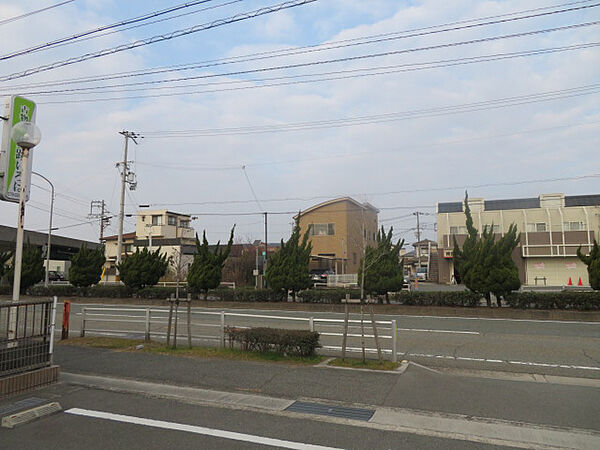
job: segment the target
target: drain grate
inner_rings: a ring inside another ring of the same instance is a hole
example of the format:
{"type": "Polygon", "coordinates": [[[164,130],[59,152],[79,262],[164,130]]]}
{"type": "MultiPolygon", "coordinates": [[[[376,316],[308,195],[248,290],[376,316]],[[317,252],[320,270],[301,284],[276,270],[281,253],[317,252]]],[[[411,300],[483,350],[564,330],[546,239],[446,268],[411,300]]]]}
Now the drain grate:
{"type": "Polygon", "coordinates": [[[285,410],[288,411],[309,414],[322,415],[341,418],[364,421],[369,421],[375,412],[375,410],[367,409],[344,407],[316,403],[296,401],[285,410]]]}
{"type": "Polygon", "coordinates": [[[29,398],[12,403],[0,406],[0,416],[7,415],[17,411],[34,407],[43,403],[47,401],[47,400],[40,398],[34,397],[29,398]]]}

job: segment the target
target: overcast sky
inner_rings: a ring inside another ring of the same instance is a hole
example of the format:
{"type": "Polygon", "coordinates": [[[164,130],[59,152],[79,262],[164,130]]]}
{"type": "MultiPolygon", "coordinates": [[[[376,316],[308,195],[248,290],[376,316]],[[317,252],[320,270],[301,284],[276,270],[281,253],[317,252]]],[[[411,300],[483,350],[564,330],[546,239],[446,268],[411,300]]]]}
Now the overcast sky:
{"type": "MultiPolygon", "coordinates": [[[[423,217],[425,237],[434,238],[435,203],[461,200],[467,187],[471,196],[492,199],[537,196],[541,193],[563,192],[568,195],[600,193],[599,134],[600,27],[600,7],[594,2],[526,1],[483,1],[319,0],[315,2],[0,83],[0,96],[22,94],[38,103],[37,122],[44,137],[33,153],[34,169],[54,181],[58,192],[54,222],[60,234],[97,241],[98,223],[86,224],[90,200],[105,200],[111,213],[119,212],[119,178],[115,163],[122,158],[124,129],[146,136],[129,149],[138,186],[126,196],[126,212],[136,214],[140,203],[198,216],[193,225],[200,234],[205,228],[210,242],[224,239],[235,222],[238,241],[263,239],[262,211],[284,214],[269,214],[269,242],[288,237],[293,213],[330,198],[349,196],[380,208],[379,221],[413,243],[416,210],[433,215],[423,217]],[[75,84],[70,79],[208,62],[202,67],[75,84]],[[547,13],[585,6],[589,8],[553,14],[547,13]],[[71,90],[102,86],[104,91],[71,90]],[[495,38],[532,32],[523,36],[495,38]]],[[[56,4],[59,0],[0,0],[0,51],[3,55],[180,4],[184,1],[145,1],[78,0],[17,20],[4,20],[56,4]]],[[[93,38],[0,61],[0,77],[277,4],[277,0],[215,0],[88,36],[93,38]]],[[[49,196],[43,181],[35,178],[26,216],[26,229],[41,230],[47,227],[49,196]]],[[[16,225],[16,204],[0,201],[0,225],[16,225]]],[[[134,231],[134,217],[126,220],[125,231],[134,231]]],[[[117,232],[116,217],[107,233],[117,232]]]]}

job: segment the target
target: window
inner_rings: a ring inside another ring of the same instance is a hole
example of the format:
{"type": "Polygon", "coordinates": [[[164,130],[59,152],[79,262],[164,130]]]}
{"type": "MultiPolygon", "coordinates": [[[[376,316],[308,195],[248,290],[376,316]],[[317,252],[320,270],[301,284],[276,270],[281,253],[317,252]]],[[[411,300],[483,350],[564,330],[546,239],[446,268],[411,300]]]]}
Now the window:
{"type": "Polygon", "coordinates": [[[467,234],[467,230],[466,226],[451,226],[450,229],[450,234],[452,235],[467,234]]]}
{"type": "Polygon", "coordinates": [[[500,226],[501,225],[495,224],[491,224],[487,225],[484,225],[485,228],[490,229],[493,233],[497,234],[501,233],[500,226]]]}
{"type": "Polygon", "coordinates": [[[357,253],[353,252],[353,264],[356,265],[357,263],[357,253]]]}
{"type": "Polygon", "coordinates": [[[335,228],[333,222],[328,224],[313,224],[309,225],[309,236],[314,236],[335,235],[335,228]]]}
{"type": "Polygon", "coordinates": [[[126,244],[125,247],[125,252],[128,253],[133,253],[133,244],[126,244]]]}
{"type": "Polygon", "coordinates": [[[527,226],[527,231],[530,232],[543,232],[547,231],[547,228],[546,223],[528,223],[527,226]]]}
{"type": "Polygon", "coordinates": [[[161,215],[153,215],[152,218],[152,225],[155,226],[161,226],[163,223],[163,216],[161,215]]]}
{"type": "Polygon", "coordinates": [[[190,221],[188,220],[181,220],[180,223],[180,227],[185,228],[190,228],[190,221]]]}
{"type": "Polygon", "coordinates": [[[585,223],[583,222],[576,221],[574,222],[564,222],[563,224],[565,232],[566,231],[584,231],[585,229],[585,223]]]}
{"type": "Polygon", "coordinates": [[[175,226],[177,225],[177,218],[174,216],[167,216],[167,221],[168,225],[175,226]]]}

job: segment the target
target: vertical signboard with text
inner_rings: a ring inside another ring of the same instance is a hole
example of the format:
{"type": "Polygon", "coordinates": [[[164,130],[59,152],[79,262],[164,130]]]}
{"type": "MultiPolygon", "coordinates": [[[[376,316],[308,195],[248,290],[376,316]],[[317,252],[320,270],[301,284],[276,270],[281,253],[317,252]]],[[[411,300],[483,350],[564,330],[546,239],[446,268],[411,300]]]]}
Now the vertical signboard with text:
{"type": "Polygon", "coordinates": [[[21,182],[22,178],[25,177],[28,189],[26,193],[26,200],[29,200],[29,190],[32,165],[32,153],[30,153],[28,161],[28,167],[22,167],[22,149],[11,138],[11,131],[13,126],[19,122],[26,121],[35,123],[36,109],[35,102],[19,96],[11,96],[6,102],[4,114],[2,115],[9,119],[3,121],[2,139],[0,143],[0,200],[15,202],[19,202],[21,182]]]}

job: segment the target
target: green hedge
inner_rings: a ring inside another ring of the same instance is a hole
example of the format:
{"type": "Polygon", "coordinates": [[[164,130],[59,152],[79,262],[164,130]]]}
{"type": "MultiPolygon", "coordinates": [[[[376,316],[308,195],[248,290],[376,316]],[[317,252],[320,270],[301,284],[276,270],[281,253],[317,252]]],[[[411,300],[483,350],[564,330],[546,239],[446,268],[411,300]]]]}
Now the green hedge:
{"type": "Polygon", "coordinates": [[[350,298],[360,298],[360,290],[356,289],[313,289],[300,292],[297,296],[300,302],[309,303],[341,304],[343,299],[345,299],[347,294],[350,294],[350,298]]]}
{"type": "Polygon", "coordinates": [[[282,355],[295,356],[313,356],[320,346],[319,341],[319,333],[302,330],[294,330],[267,328],[248,328],[246,329],[227,327],[226,332],[231,347],[235,343],[239,344],[243,350],[265,352],[271,351],[282,355]]]}
{"type": "Polygon", "coordinates": [[[404,305],[429,306],[449,306],[474,307],[479,305],[480,295],[474,293],[469,291],[434,291],[428,292],[410,291],[401,291],[392,295],[390,299],[404,305]]]}
{"type": "Polygon", "coordinates": [[[600,291],[584,292],[566,291],[560,292],[515,292],[507,296],[505,300],[511,307],[525,309],[550,309],[573,310],[600,310],[600,291]]]}
{"type": "MultiPolygon", "coordinates": [[[[256,289],[248,287],[249,288],[239,288],[233,289],[225,288],[217,289],[209,291],[208,296],[209,301],[247,302],[283,302],[287,300],[281,292],[270,289],[256,289]]],[[[203,299],[202,293],[195,298],[203,299]]]]}

